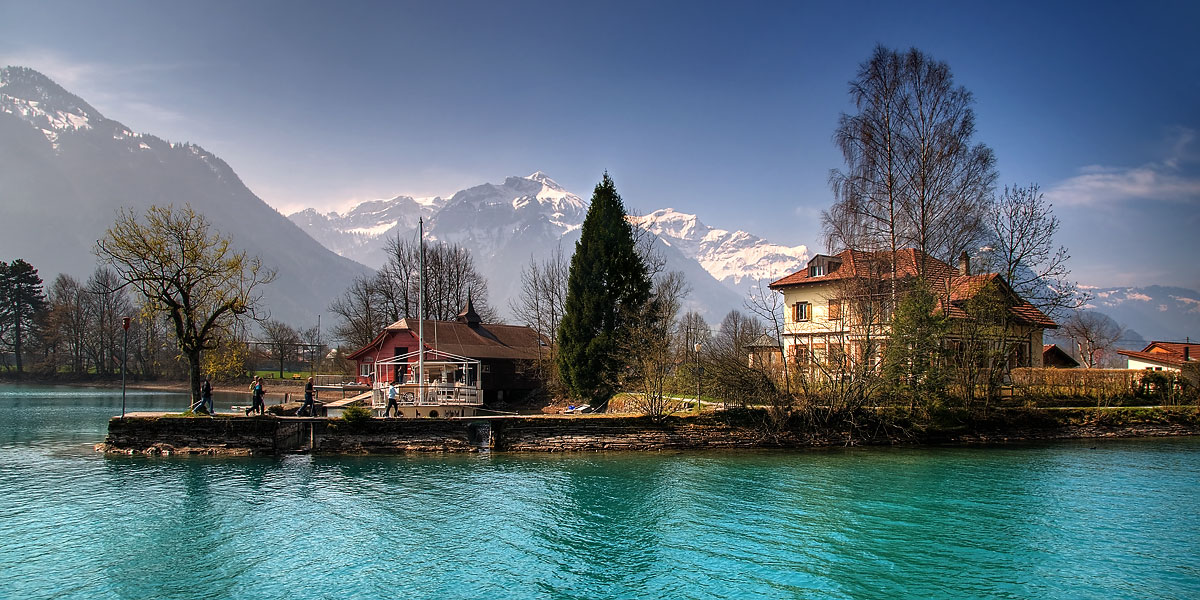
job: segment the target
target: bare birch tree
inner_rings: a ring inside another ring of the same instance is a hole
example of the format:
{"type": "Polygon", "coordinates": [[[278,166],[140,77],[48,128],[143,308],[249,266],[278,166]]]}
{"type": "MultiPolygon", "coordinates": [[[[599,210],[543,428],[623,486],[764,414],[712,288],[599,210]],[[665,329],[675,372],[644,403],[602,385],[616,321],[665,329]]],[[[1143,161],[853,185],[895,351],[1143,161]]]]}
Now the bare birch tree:
{"type": "Polygon", "coordinates": [[[1071,339],[1075,346],[1081,361],[1086,368],[1094,368],[1102,366],[1109,360],[1113,358],[1115,346],[1126,330],[1105,314],[1094,311],[1077,310],[1071,313],[1062,326],[1061,333],[1071,339]]]}
{"type": "Polygon", "coordinates": [[[654,418],[662,418],[678,410],[681,403],[667,394],[667,382],[679,361],[678,346],[672,342],[677,331],[678,315],[682,300],[690,290],[681,272],[670,272],[659,276],[655,282],[650,300],[642,307],[642,312],[623,343],[624,349],[630,359],[625,383],[637,391],[635,405],[645,414],[654,418]]]}
{"type": "MultiPolygon", "coordinates": [[[[569,262],[559,247],[549,258],[540,262],[531,257],[530,263],[521,271],[521,293],[511,306],[512,311],[518,321],[535,330],[545,340],[555,340],[565,308],[567,279],[569,271],[569,262]]],[[[557,346],[551,343],[548,352],[538,358],[535,366],[549,393],[557,398],[565,392],[557,371],[557,346]]]]}
{"type": "Polygon", "coordinates": [[[1070,270],[1067,265],[1070,256],[1065,246],[1055,246],[1054,238],[1062,224],[1053,213],[1053,205],[1046,201],[1037,184],[1024,187],[1007,187],[991,206],[986,218],[989,251],[983,256],[990,268],[1003,275],[1015,292],[1053,319],[1061,318],[1086,302],[1087,298],[1069,278],[1070,270]]]}
{"type": "MultiPolygon", "coordinates": [[[[935,258],[951,262],[962,250],[975,247],[983,232],[981,225],[995,180],[994,155],[985,145],[970,143],[975,131],[971,93],[954,85],[948,66],[913,48],[903,53],[878,46],[869,60],[861,65],[857,78],[850,82],[850,94],[858,113],[842,115],[833,137],[846,163],[845,170],[832,170],[829,181],[837,200],[821,217],[829,251],[847,249],[891,252],[910,245],[935,258]]],[[[892,301],[896,300],[896,265],[892,267],[892,301]]],[[[925,264],[917,265],[920,274],[924,276],[925,264]]]]}

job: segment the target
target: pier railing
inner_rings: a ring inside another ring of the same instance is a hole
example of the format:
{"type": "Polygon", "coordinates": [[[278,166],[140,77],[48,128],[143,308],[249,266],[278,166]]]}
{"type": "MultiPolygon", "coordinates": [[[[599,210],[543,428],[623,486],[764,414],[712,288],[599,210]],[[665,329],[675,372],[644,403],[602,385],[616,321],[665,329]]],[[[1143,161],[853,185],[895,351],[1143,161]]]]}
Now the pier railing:
{"type": "MultiPolygon", "coordinates": [[[[408,383],[396,385],[398,404],[402,406],[442,406],[449,405],[466,406],[483,405],[482,395],[477,387],[452,384],[428,384],[422,385],[408,383]]],[[[372,390],[372,408],[384,409],[388,401],[389,389],[387,385],[378,384],[372,390]]]]}

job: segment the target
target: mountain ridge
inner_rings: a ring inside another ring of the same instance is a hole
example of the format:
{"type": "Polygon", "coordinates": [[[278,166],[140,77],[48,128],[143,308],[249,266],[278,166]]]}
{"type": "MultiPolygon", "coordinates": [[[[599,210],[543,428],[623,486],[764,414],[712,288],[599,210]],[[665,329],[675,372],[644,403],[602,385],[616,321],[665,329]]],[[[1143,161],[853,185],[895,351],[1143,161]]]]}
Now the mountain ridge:
{"type": "Polygon", "coordinates": [[[123,208],[143,213],[150,205],[191,205],[237,248],[258,256],[280,276],[264,290],[264,300],[274,318],[297,324],[312,323],[358,274],[368,273],[368,269],[325,248],[251,192],[229,164],[196,144],[168,142],[152,135],[136,133],[122,123],[105,118],[99,111],[35,70],[19,67],[0,68],[0,187],[6,194],[0,206],[0,256],[25,258],[39,270],[48,284],[60,272],[83,278],[93,271],[97,263],[91,249],[123,208]]]}
{"type": "MultiPolygon", "coordinates": [[[[516,290],[506,284],[520,276],[497,262],[523,260],[506,247],[515,239],[526,239],[529,250],[522,259],[545,259],[553,249],[571,244],[583,222],[589,201],[568,191],[540,170],[524,177],[507,176],[501,184],[484,183],[456,192],[427,218],[427,239],[466,246],[488,272],[502,302],[513,300],[516,290]]],[[[712,296],[708,298],[692,297],[692,307],[718,318],[731,309],[740,308],[751,286],[762,280],[777,277],[779,272],[798,270],[807,259],[807,246],[790,247],[772,243],[743,231],[732,232],[707,226],[698,217],[668,208],[629,218],[631,223],[655,235],[660,242],[660,253],[668,254],[668,269],[690,273],[690,283],[712,296]]],[[[350,216],[364,214],[363,207],[379,203],[394,205],[399,196],[391,200],[372,200],[354,206],[343,213],[322,213],[310,208],[287,216],[319,240],[331,239],[331,249],[378,269],[385,257],[376,248],[392,235],[412,235],[412,228],[389,227],[387,222],[366,223],[367,229],[352,230],[344,225],[350,216]]]]}

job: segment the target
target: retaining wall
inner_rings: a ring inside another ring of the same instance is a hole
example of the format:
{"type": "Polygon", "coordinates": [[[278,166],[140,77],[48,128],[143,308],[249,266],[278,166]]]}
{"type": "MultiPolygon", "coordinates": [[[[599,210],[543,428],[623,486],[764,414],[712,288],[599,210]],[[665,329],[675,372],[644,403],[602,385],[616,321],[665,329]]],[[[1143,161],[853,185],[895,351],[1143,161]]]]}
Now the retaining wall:
{"type": "Polygon", "coordinates": [[[1097,411],[1040,411],[950,430],[927,430],[899,435],[876,428],[876,433],[770,431],[756,424],[732,421],[717,415],[655,420],[642,417],[490,417],[455,419],[371,419],[357,424],[340,419],[311,419],[227,416],[186,418],[171,416],[112,418],[107,439],[96,449],[112,453],[269,455],[299,452],[342,454],[503,451],[544,452],[758,448],[791,448],[834,445],[1003,443],[1016,441],[1087,438],[1200,435],[1200,416],[1195,409],[1151,409],[1135,422],[1123,422],[1097,411]]]}

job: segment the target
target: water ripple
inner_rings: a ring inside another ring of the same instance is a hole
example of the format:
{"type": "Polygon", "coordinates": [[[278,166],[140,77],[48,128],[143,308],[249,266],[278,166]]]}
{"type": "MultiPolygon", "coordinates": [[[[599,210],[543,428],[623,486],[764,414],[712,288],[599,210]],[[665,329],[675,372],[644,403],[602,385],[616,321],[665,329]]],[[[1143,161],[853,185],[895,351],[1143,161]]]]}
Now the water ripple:
{"type": "MultiPolygon", "coordinates": [[[[992,449],[840,449],[793,452],[386,457],[178,458],[101,457],[88,449],[101,437],[114,400],[110,391],[40,394],[38,387],[0,389],[0,532],[0,596],[18,598],[479,598],[892,598],[1200,598],[1200,518],[1191,507],[1200,488],[1200,439],[1121,441],[992,449]]],[[[172,407],[177,397],[146,395],[136,401],[140,408],[172,407]]]]}

